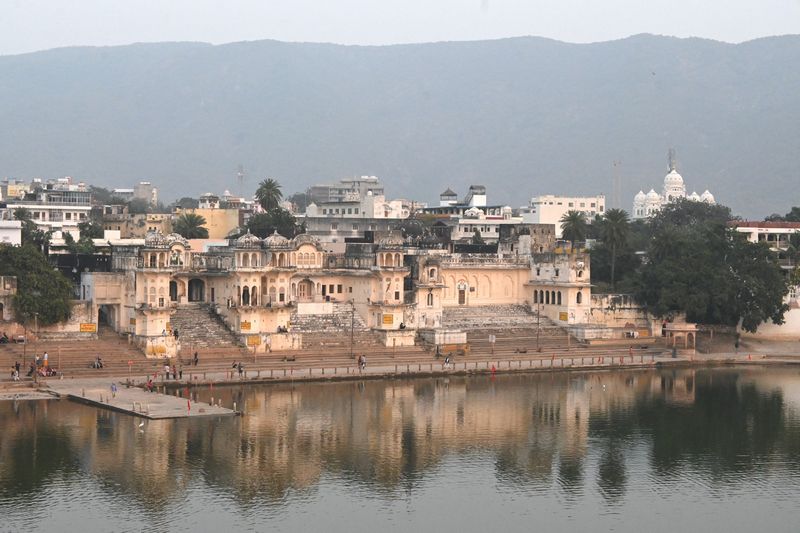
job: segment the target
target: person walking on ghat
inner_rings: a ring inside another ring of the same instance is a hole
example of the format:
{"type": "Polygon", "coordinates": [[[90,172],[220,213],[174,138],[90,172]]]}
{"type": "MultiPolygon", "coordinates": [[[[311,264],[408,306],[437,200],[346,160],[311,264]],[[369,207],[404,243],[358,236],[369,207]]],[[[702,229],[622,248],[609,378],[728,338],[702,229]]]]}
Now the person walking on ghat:
{"type": "Polygon", "coordinates": [[[198,356],[198,352],[196,351],[194,352],[193,361],[193,366],[197,366],[199,361],[198,356]]]}
{"type": "Polygon", "coordinates": [[[240,361],[237,366],[239,377],[241,378],[243,374],[244,369],[242,364],[241,361],[240,361]]]}
{"type": "Polygon", "coordinates": [[[43,365],[45,368],[48,367],[49,354],[46,350],[43,355],[43,365]]]}

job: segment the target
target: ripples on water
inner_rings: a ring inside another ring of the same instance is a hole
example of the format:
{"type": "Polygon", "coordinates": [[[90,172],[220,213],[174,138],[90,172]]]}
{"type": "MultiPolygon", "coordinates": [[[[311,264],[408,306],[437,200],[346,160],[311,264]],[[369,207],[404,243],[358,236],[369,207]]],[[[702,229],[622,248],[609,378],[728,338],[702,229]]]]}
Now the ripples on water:
{"type": "Polygon", "coordinates": [[[408,531],[549,530],[673,531],[705,525],[713,530],[794,531],[795,512],[800,491],[800,378],[794,371],[777,369],[520,375],[513,376],[266,386],[192,391],[197,399],[221,398],[226,406],[235,401],[245,410],[245,417],[146,422],[141,430],[136,419],[67,402],[0,402],[0,531],[225,531],[242,530],[408,531]]]}

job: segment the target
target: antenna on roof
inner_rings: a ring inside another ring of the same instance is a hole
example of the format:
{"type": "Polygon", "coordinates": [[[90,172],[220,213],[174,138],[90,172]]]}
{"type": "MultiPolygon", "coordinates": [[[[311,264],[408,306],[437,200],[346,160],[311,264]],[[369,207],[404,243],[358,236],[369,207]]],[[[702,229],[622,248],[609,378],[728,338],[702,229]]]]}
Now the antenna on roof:
{"type": "Polygon", "coordinates": [[[245,177],[245,173],[243,165],[239,163],[237,171],[237,178],[238,192],[240,197],[244,197],[243,190],[243,186],[245,177]]]}

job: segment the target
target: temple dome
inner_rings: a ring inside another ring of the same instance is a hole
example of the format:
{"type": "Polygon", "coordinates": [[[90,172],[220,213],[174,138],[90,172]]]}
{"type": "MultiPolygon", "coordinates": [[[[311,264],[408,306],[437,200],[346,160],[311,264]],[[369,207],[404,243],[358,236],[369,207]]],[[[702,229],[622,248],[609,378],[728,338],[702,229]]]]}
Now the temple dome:
{"type": "Polygon", "coordinates": [[[642,203],[646,200],[646,196],[644,192],[641,190],[635,195],[634,200],[634,202],[641,203],[642,203]]]}
{"type": "Polygon", "coordinates": [[[264,242],[267,247],[284,247],[289,246],[290,241],[285,237],[281,235],[275,230],[271,235],[267,236],[264,242]]]}
{"type": "Polygon", "coordinates": [[[246,234],[236,239],[235,244],[237,248],[259,248],[262,242],[260,238],[253,234],[248,231],[246,234]]]}
{"type": "Polygon", "coordinates": [[[660,202],[661,198],[659,194],[653,189],[651,189],[647,194],[645,199],[649,202],[660,202]]]}
{"type": "Polygon", "coordinates": [[[684,187],[684,181],[681,175],[673,168],[664,178],[664,184],[665,188],[680,187],[684,187]]]}
{"type": "Polygon", "coordinates": [[[696,192],[692,192],[688,197],[689,200],[696,201],[701,201],[701,197],[696,192]]]}
{"type": "Polygon", "coordinates": [[[715,198],[712,193],[709,192],[711,191],[705,190],[703,194],[700,197],[701,201],[711,204],[715,204],[715,198]]]}

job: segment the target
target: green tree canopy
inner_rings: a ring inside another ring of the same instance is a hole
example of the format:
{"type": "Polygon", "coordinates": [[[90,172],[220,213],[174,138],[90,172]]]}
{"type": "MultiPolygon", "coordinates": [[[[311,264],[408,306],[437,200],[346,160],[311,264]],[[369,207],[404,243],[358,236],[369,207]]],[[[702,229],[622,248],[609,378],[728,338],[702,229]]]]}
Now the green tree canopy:
{"type": "Polygon", "coordinates": [[[184,209],[190,208],[191,209],[199,207],[199,200],[194,198],[188,197],[183,197],[176,201],[171,206],[184,209]]]}
{"type": "Polygon", "coordinates": [[[562,237],[570,242],[574,246],[575,242],[585,241],[587,233],[587,222],[584,214],[579,211],[573,210],[569,210],[562,216],[560,220],[562,231],[562,237]]]}
{"type": "Polygon", "coordinates": [[[280,185],[275,179],[269,178],[262,181],[259,185],[256,191],[255,196],[262,208],[266,211],[268,211],[279,208],[281,199],[283,198],[280,185]]]}
{"type": "Polygon", "coordinates": [[[471,244],[477,245],[481,245],[485,243],[480,232],[477,228],[473,231],[473,234],[471,240],[471,244]]]}
{"type": "Polygon", "coordinates": [[[304,213],[308,205],[311,201],[310,196],[307,192],[298,192],[293,194],[287,198],[293,205],[296,213],[304,213]]]}
{"type": "Polygon", "coordinates": [[[768,320],[780,325],[787,307],[783,301],[788,289],[786,279],[774,255],[765,243],[750,243],[745,236],[726,226],[730,211],[727,207],[684,200],[667,205],[651,219],[652,240],[648,249],[648,261],[641,270],[637,283],[637,298],[648,306],[649,310],[658,317],[684,312],[689,321],[710,324],[741,325],[746,331],[755,331],[760,324],[768,320]]]}
{"type": "Polygon", "coordinates": [[[280,234],[287,238],[292,238],[299,234],[304,232],[304,228],[298,224],[295,218],[289,211],[279,208],[270,210],[266,213],[261,213],[253,215],[248,221],[246,228],[251,233],[261,238],[264,238],[276,231],[280,234]]]}
{"type": "Polygon", "coordinates": [[[102,238],[104,235],[104,231],[103,227],[100,223],[92,221],[86,221],[78,223],[78,227],[80,234],[80,238],[87,238],[91,239],[98,238],[102,238]]]}
{"type": "Polygon", "coordinates": [[[22,222],[21,233],[22,244],[29,244],[34,246],[41,251],[46,251],[50,243],[52,232],[39,229],[37,225],[33,220],[30,212],[25,208],[20,207],[14,210],[13,215],[15,219],[22,222]]]}
{"type": "Polygon", "coordinates": [[[184,213],[176,218],[173,227],[174,232],[179,234],[187,239],[207,239],[209,234],[207,228],[204,227],[207,222],[203,216],[192,213],[184,213]]]}
{"type": "Polygon", "coordinates": [[[17,292],[12,301],[16,317],[19,322],[30,324],[37,315],[39,324],[46,325],[64,321],[70,316],[73,287],[71,281],[52,267],[42,252],[30,244],[19,247],[0,245],[0,276],[17,276],[17,292]]]}

